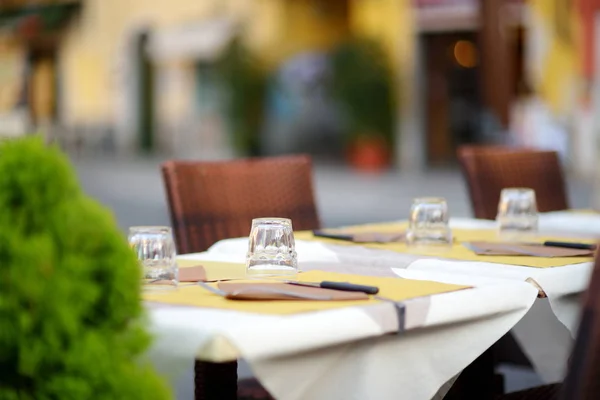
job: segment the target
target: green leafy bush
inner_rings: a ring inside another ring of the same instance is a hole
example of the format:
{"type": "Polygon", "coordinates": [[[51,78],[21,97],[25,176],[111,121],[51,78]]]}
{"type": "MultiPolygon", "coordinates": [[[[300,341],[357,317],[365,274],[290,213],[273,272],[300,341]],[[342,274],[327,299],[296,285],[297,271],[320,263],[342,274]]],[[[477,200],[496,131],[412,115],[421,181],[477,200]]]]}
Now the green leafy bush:
{"type": "Polygon", "coordinates": [[[150,342],[143,325],[143,310],[140,299],[140,272],[135,256],[118,230],[109,212],[83,194],[68,161],[57,148],[47,147],[37,137],[0,142],[0,399],[44,400],[49,399],[73,400],[96,399],[165,399],[171,397],[167,385],[141,357],[150,342]]]}

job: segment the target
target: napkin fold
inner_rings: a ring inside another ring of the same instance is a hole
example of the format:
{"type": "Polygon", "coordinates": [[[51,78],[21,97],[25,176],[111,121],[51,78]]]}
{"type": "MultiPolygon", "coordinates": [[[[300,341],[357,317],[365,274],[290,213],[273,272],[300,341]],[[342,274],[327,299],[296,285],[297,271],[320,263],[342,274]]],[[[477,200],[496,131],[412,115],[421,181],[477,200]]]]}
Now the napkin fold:
{"type": "Polygon", "coordinates": [[[574,249],[555,247],[545,246],[541,244],[529,244],[502,242],[489,242],[480,241],[476,242],[466,242],[462,244],[479,255],[500,256],[509,256],[513,255],[518,256],[546,257],[550,258],[557,257],[593,257],[595,253],[591,250],[574,249]]]}
{"type": "Polygon", "coordinates": [[[188,267],[179,269],[179,282],[196,282],[200,281],[207,282],[207,276],[206,269],[201,264],[196,266],[188,267]]]}
{"type": "Polygon", "coordinates": [[[218,289],[224,292],[226,298],[234,300],[289,300],[312,301],[333,301],[368,300],[370,296],[361,292],[351,292],[313,287],[298,286],[285,283],[248,283],[222,282],[218,284],[218,289]]]}
{"type": "Polygon", "coordinates": [[[183,283],[194,282],[213,282],[227,280],[240,280],[246,278],[246,266],[242,263],[236,263],[192,260],[178,259],[177,263],[179,267],[179,282],[183,283]]]}

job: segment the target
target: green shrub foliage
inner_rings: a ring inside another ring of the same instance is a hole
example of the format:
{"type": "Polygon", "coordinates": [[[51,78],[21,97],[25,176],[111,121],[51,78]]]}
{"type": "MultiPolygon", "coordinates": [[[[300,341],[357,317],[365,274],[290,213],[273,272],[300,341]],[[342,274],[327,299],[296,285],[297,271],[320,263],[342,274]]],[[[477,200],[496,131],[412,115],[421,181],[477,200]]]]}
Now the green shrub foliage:
{"type": "Polygon", "coordinates": [[[375,135],[386,139],[389,143],[393,142],[396,113],[396,93],[395,86],[397,86],[383,48],[378,43],[371,40],[359,38],[353,38],[339,45],[332,53],[332,92],[334,97],[339,103],[349,126],[349,139],[367,135],[375,135]]]}
{"type": "Polygon", "coordinates": [[[142,357],[150,342],[143,325],[143,310],[140,298],[141,282],[138,264],[109,212],[83,194],[68,160],[55,147],[48,147],[37,137],[0,142],[0,399],[44,400],[49,399],[73,400],[100,399],[165,399],[171,397],[166,384],[142,357]]]}

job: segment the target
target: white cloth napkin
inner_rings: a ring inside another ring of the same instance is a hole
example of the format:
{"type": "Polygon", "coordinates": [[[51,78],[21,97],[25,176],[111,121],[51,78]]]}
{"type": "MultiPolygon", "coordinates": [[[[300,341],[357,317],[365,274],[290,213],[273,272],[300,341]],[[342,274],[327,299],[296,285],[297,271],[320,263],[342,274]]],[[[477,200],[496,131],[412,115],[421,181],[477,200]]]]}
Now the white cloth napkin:
{"type": "MultiPolygon", "coordinates": [[[[315,241],[296,241],[296,251],[298,255],[298,262],[301,263],[314,261],[325,262],[337,262],[339,259],[335,252],[331,251],[322,243],[315,241]]],[[[217,242],[208,249],[207,253],[214,255],[218,254],[223,255],[234,262],[245,262],[246,254],[248,250],[248,237],[240,238],[228,239],[217,242]]],[[[181,256],[183,257],[196,258],[198,253],[181,256]]]]}

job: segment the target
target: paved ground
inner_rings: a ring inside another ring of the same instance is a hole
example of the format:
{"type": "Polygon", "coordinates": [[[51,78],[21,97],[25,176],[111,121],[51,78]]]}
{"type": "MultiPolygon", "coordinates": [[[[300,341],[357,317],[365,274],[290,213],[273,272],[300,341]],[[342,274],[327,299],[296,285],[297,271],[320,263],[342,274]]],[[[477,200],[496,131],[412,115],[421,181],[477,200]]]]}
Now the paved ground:
{"type": "MultiPolygon", "coordinates": [[[[316,197],[323,225],[329,227],[406,218],[412,199],[418,196],[443,196],[448,200],[451,216],[470,216],[471,211],[463,181],[458,170],[431,171],[419,174],[393,171],[380,175],[358,174],[341,165],[319,164],[315,168],[316,197]]],[[[132,225],[170,225],[159,169],[160,159],[89,158],[73,158],[82,184],[88,193],[112,209],[123,231],[132,225]]],[[[505,367],[507,389],[514,390],[541,384],[536,375],[530,371],[516,368],[505,367]]],[[[585,182],[572,179],[568,181],[572,207],[577,208],[590,207],[591,186],[585,182]]],[[[177,388],[177,399],[193,399],[191,372],[177,388]]],[[[248,374],[248,370],[244,368],[242,375],[248,374]]]]}
{"type": "MultiPolygon", "coordinates": [[[[451,216],[469,216],[471,212],[465,187],[461,176],[458,170],[437,170],[418,174],[393,171],[379,175],[355,173],[343,165],[321,164],[315,166],[315,180],[316,198],[323,225],[329,227],[359,223],[374,222],[406,218],[413,198],[420,196],[442,196],[448,200],[451,216]]],[[[87,192],[112,209],[121,227],[125,230],[128,226],[146,224],[169,224],[166,202],[159,169],[161,159],[140,159],[130,160],[122,159],[74,158],[74,162],[77,168],[82,184],[87,192]]],[[[589,207],[591,190],[585,181],[570,180],[570,193],[573,207],[589,207]]]]}

